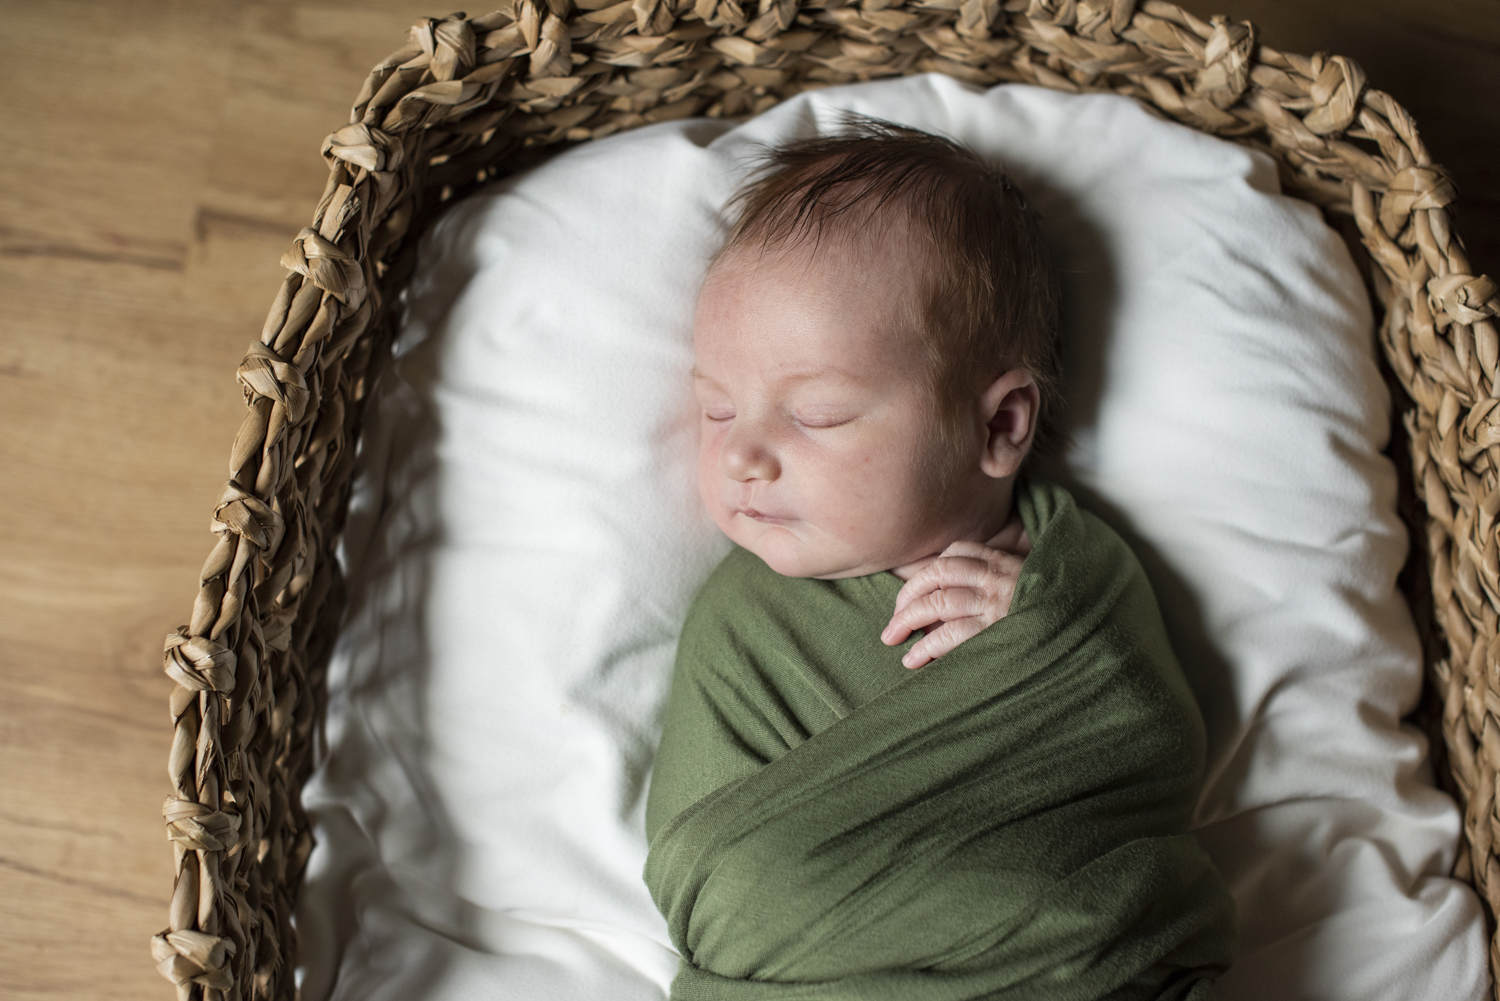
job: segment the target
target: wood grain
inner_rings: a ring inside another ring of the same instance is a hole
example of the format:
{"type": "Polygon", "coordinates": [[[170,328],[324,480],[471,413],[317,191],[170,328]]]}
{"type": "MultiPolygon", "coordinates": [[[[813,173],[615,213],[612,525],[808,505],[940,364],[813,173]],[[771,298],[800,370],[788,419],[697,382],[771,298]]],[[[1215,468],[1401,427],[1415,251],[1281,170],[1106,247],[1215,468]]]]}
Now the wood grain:
{"type": "Polygon", "coordinates": [[[170,998],[172,987],[152,969],[147,941],[164,923],[173,872],[160,813],[170,732],[160,643],[190,612],[199,568],[213,541],[206,530],[244,404],[233,374],[283,275],[277,259],[314,209],[327,174],[317,150],[323,136],[347,119],[348,104],[370,66],[399,45],[407,23],[431,9],[420,3],[49,2],[0,4],[0,126],[10,141],[0,172],[0,572],[0,997],[29,998],[170,998]]]}
{"type": "MultiPolygon", "coordinates": [[[[413,17],[449,11],[411,2],[244,3],[171,0],[38,0],[0,4],[0,126],[10,141],[0,167],[0,624],[0,992],[6,998],[168,998],[172,989],[151,968],[146,941],[164,922],[172,872],[160,814],[169,731],[161,637],[186,619],[210,542],[207,525],[243,406],[233,374],[281,277],[278,257],[311,214],[326,176],[317,145],[338,124],[369,66],[396,47],[413,17]]],[[[1500,276],[1500,5],[1490,0],[1322,0],[1193,0],[1185,5],[1204,16],[1218,10],[1257,21],[1268,44],[1294,51],[1328,50],[1351,56],[1413,112],[1435,156],[1452,169],[1462,191],[1458,219],[1479,269],[1500,276]]]]}

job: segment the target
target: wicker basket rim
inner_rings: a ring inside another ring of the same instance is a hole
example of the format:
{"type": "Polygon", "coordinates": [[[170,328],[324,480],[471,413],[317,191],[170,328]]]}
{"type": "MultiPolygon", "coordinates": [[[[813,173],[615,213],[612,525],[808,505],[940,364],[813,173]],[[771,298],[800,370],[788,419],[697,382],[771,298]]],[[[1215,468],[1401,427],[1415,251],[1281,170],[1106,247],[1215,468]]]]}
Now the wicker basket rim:
{"type": "Polygon", "coordinates": [[[291,911],[313,841],[299,791],[311,769],[326,698],[325,668],[344,606],[335,550],[344,523],[361,417],[379,357],[388,351],[398,293],[412,272],[416,239],[446,201],[536,161],[558,146],[689,115],[742,118],[814,86],[931,71],[983,86],[1013,80],[1065,91],[1124,93],[1172,120],[1258,148],[1275,158],[1285,191],[1321,206],[1367,257],[1384,357],[1407,400],[1403,417],[1415,498],[1423,500],[1435,640],[1427,672],[1466,824],[1458,874],[1473,881],[1492,916],[1500,906],[1495,779],[1500,757],[1500,404],[1496,392],[1500,288],[1473,270],[1448,220],[1455,188],[1421,143],[1411,116],[1343,56],[1285,54],[1260,43],[1254,24],[1218,16],[1205,21],[1163,0],[762,0],[752,10],[735,0],[508,0],[493,14],[419,19],[404,44],[370,71],[354,102],[350,121],[322,142],[330,177],[312,220],[281,259],[288,273],[238,372],[248,411],[231,449],[230,476],[213,513],[214,538],[189,622],[166,639],[164,667],[174,682],[166,825],[177,863],[167,928],[152,939],[152,957],[183,998],[293,998],[297,946],[291,911]]]}

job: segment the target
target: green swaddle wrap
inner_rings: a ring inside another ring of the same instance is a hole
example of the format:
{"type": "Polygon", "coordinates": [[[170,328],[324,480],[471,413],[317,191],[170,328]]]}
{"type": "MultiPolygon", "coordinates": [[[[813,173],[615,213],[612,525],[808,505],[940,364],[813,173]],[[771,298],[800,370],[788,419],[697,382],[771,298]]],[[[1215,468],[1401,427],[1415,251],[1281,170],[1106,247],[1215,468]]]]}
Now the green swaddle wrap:
{"type": "Polygon", "coordinates": [[[920,671],[907,671],[899,661],[913,641],[887,648],[879,639],[903,582],[890,572],[838,580],[781,577],[751,552],[737,548],[720,564],[696,600],[684,628],[646,811],[650,850],[644,876],[683,960],[671,990],[673,999],[957,1001],[963,999],[1211,998],[1212,980],[1233,958],[1233,904],[1216,870],[1186,828],[1206,760],[1202,720],[1171,650],[1146,576],[1125,543],[1057,486],[1022,485],[1015,501],[1032,543],[1007,616],[920,671]]]}

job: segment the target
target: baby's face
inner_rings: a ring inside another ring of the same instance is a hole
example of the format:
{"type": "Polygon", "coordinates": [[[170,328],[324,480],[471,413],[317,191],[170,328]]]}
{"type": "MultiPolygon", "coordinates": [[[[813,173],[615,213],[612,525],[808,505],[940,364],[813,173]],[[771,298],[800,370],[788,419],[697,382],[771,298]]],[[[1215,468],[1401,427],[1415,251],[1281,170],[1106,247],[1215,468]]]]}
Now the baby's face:
{"type": "Polygon", "coordinates": [[[718,264],[700,292],[695,319],[695,388],[701,408],[699,482],[702,498],[722,531],[782,575],[827,578],[858,576],[896,567],[941,548],[942,540],[952,535],[952,516],[934,495],[942,458],[936,451],[937,424],[924,375],[927,362],[917,335],[916,262],[898,230],[873,246],[824,246],[815,256],[804,249],[735,252],[718,264]]]}

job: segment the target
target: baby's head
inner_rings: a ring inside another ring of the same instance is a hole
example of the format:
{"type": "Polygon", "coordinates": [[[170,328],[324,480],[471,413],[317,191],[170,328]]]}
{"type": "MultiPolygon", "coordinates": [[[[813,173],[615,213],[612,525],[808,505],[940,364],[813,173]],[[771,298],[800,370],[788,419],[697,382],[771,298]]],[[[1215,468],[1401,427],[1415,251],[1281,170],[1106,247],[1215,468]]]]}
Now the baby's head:
{"type": "Polygon", "coordinates": [[[1013,484],[1053,401],[1057,364],[1057,295],[1033,211],[999,170],[946,139],[868,119],[851,119],[848,133],[796,142],[769,152],[764,170],[735,197],[739,217],[705,277],[694,320],[695,388],[702,409],[699,484],[704,502],[722,531],[783,575],[833,579],[887,570],[940,551],[961,538],[985,542],[1009,517],[1013,484]]]}

